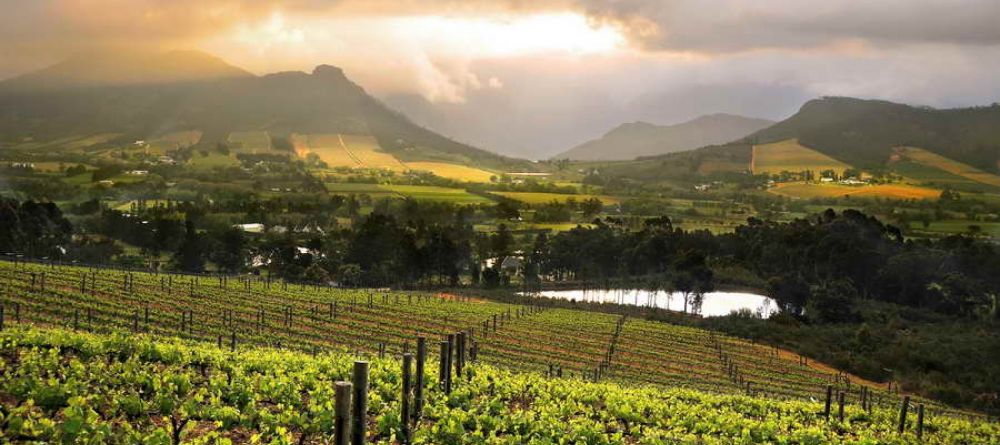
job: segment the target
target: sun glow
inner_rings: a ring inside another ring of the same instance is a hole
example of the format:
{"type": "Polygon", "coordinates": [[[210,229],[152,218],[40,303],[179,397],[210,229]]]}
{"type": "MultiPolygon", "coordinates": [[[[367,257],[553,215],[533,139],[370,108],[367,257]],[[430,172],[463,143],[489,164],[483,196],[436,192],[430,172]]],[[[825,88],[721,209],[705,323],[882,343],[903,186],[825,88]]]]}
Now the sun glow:
{"type": "Polygon", "coordinates": [[[390,19],[394,34],[404,39],[416,39],[451,52],[471,52],[482,56],[505,57],[541,54],[577,54],[581,55],[612,52],[624,46],[624,38],[616,29],[605,26],[597,27],[588,22],[586,18],[578,14],[562,13],[490,18],[474,17],[426,16],[404,17],[390,19]]]}

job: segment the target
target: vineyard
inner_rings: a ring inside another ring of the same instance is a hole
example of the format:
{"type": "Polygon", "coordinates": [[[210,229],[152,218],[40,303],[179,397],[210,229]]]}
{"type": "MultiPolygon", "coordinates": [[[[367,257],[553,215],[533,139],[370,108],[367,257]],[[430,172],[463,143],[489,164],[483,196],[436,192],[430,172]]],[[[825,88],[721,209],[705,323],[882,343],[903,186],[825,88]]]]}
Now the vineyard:
{"type": "Polygon", "coordinates": [[[812,365],[807,358],[703,330],[606,314],[533,306],[511,305],[444,294],[366,289],[336,289],[284,283],[255,277],[186,276],[0,261],[0,321],[3,327],[0,376],[1,438],[10,441],[157,443],[216,443],[257,441],[261,443],[326,443],[332,440],[345,411],[333,382],[358,380],[351,363],[361,358],[370,361],[365,427],[361,428],[373,442],[456,443],[674,443],[678,442],[883,443],[1000,443],[1000,426],[982,418],[900,393],[892,384],[867,384],[812,365]],[[415,357],[416,376],[404,371],[415,357]]]}

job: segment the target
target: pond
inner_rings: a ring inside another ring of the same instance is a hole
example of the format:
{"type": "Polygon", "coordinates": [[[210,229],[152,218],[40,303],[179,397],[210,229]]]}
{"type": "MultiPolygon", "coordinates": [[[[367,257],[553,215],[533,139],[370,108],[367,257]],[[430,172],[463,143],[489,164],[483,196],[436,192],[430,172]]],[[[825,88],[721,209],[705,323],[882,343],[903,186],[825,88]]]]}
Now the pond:
{"type": "MultiPolygon", "coordinates": [[[[677,311],[684,311],[685,305],[683,294],[679,292],[669,292],[661,291],[651,292],[647,290],[635,289],[593,290],[551,290],[541,291],[537,295],[550,298],[588,302],[599,302],[641,306],[650,306],[677,311]]],[[[778,311],[777,307],[773,300],[765,296],[751,293],[739,292],[711,292],[703,295],[700,311],[695,311],[690,307],[693,296],[689,298],[689,311],[697,312],[706,317],[727,315],[732,312],[742,309],[748,309],[757,313],[766,318],[778,311]]]]}

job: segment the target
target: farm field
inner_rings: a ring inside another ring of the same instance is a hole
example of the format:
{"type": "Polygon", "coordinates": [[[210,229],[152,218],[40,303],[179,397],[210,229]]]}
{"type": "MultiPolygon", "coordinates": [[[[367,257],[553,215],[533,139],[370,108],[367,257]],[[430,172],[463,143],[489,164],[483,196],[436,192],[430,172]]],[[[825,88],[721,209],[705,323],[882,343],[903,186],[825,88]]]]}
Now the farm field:
{"type": "Polygon", "coordinates": [[[438,176],[459,181],[472,182],[489,183],[491,178],[497,174],[488,171],[472,167],[456,164],[437,162],[407,162],[406,165],[411,169],[416,170],[429,171],[438,176]]]}
{"type": "Polygon", "coordinates": [[[463,189],[431,186],[395,185],[381,185],[380,188],[397,194],[419,200],[427,200],[443,202],[447,202],[455,204],[486,204],[494,202],[487,198],[469,193],[463,189]]]}
{"type": "Polygon", "coordinates": [[[851,166],[800,144],[797,140],[792,139],[779,142],[753,146],[753,153],[750,168],[753,174],[778,174],[784,171],[791,172],[812,171],[818,176],[822,170],[833,170],[840,174],[851,166]]]}
{"type": "Polygon", "coordinates": [[[148,150],[152,153],[159,154],[164,154],[168,151],[191,146],[196,144],[201,140],[202,132],[198,130],[188,130],[186,131],[177,131],[164,134],[147,141],[149,146],[148,150]]]}
{"type": "Polygon", "coordinates": [[[230,133],[226,141],[230,145],[230,149],[236,152],[255,153],[265,153],[271,151],[272,147],[270,136],[267,131],[248,131],[244,132],[234,132],[230,133]]]}
{"type": "Polygon", "coordinates": [[[848,196],[862,198],[872,198],[876,197],[898,199],[936,199],[942,194],[940,190],[905,184],[881,184],[858,186],[853,186],[837,184],[793,182],[779,184],[767,190],[771,193],[788,197],[805,199],[814,198],[831,198],[848,196]]]}
{"type": "Polygon", "coordinates": [[[928,234],[942,236],[957,234],[968,234],[975,230],[977,230],[976,234],[981,235],[995,237],[1000,237],[1000,222],[984,222],[964,220],[946,220],[942,221],[933,221],[925,228],[921,222],[911,222],[910,227],[915,234],[928,234]],[[973,228],[978,226],[978,230],[973,228]]]}
{"type": "Polygon", "coordinates": [[[946,183],[951,182],[959,183],[963,181],[988,185],[994,190],[1000,187],[1000,176],[986,172],[971,166],[919,148],[907,147],[896,147],[894,151],[893,159],[903,163],[914,163],[931,170],[936,170],[941,172],[928,177],[925,173],[916,169],[904,170],[900,173],[917,180],[937,182],[942,181],[946,183]]]}
{"type": "Polygon", "coordinates": [[[239,163],[235,156],[231,154],[223,154],[213,150],[207,152],[207,155],[203,155],[199,152],[195,152],[190,159],[189,164],[194,167],[198,168],[213,169],[211,168],[234,166],[238,165],[239,163]]]}
{"type": "MultiPolygon", "coordinates": [[[[895,432],[898,395],[842,379],[834,371],[769,347],[698,329],[598,313],[504,304],[431,293],[330,289],[235,277],[188,276],[0,262],[0,281],[6,283],[6,328],[0,336],[4,369],[13,370],[0,376],[0,391],[19,419],[67,421],[94,410],[87,425],[94,428],[123,421],[134,422],[132,430],[113,429],[117,434],[172,435],[171,426],[154,421],[163,416],[186,421],[176,430],[189,441],[212,433],[228,439],[252,434],[319,444],[330,427],[316,428],[317,419],[329,418],[332,405],[309,403],[330,399],[334,380],[349,380],[351,361],[363,356],[372,362],[368,436],[378,444],[401,436],[399,354],[414,350],[417,336],[434,340],[461,331],[469,341],[461,356],[476,358],[457,374],[450,395],[440,386],[433,346],[425,376],[427,400],[413,435],[437,443],[464,442],[448,425],[484,409],[482,416],[507,422],[474,422],[470,428],[489,437],[580,437],[626,444],[631,440],[716,439],[747,434],[733,423],[756,429],[759,439],[810,438],[816,443],[850,443],[854,440],[915,441],[912,415],[903,436],[895,432]],[[845,420],[824,420],[822,401],[828,385],[846,394],[845,420]],[[525,419],[518,410],[488,409],[491,404],[523,403],[524,408],[561,421],[549,424],[525,419]],[[151,378],[169,393],[138,391],[151,378]],[[120,402],[147,407],[123,416],[120,402]],[[859,399],[862,389],[870,394],[871,409],[862,409],[859,399]],[[39,382],[35,377],[41,368],[56,378],[39,382]],[[176,404],[159,403],[166,397],[178,397],[176,404]],[[10,357],[17,356],[21,365],[10,368],[10,357]],[[213,396],[241,391],[239,398],[213,396]],[[562,378],[545,377],[550,369],[562,378]],[[606,425],[623,425],[608,432],[606,425]]],[[[925,400],[913,400],[928,407],[924,443],[948,443],[957,437],[978,443],[998,437],[997,424],[954,418],[952,410],[925,400]]],[[[66,428],[25,429],[20,421],[4,428],[0,434],[34,434],[46,439],[65,438],[66,428]]]]}
{"type": "Polygon", "coordinates": [[[612,205],[621,202],[618,198],[600,195],[576,194],[543,193],[539,192],[516,192],[496,191],[490,193],[512,199],[529,204],[544,204],[554,202],[565,202],[571,199],[578,201],[583,201],[592,198],[599,198],[604,205],[612,205]]]}
{"type": "Polygon", "coordinates": [[[293,143],[299,156],[303,157],[310,153],[315,153],[331,168],[341,167],[382,169],[400,172],[407,171],[406,165],[390,154],[383,152],[375,138],[365,135],[351,135],[335,134],[315,134],[293,135],[293,143]]]}

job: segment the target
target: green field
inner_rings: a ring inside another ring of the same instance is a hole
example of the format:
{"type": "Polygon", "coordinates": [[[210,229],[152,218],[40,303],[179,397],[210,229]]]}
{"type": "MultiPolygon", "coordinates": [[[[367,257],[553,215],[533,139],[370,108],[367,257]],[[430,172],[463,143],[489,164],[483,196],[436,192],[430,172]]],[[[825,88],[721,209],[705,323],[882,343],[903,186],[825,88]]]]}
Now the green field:
{"type": "Polygon", "coordinates": [[[932,221],[926,229],[921,222],[911,222],[910,227],[916,234],[925,234],[945,236],[955,234],[968,234],[973,233],[972,225],[980,228],[974,232],[978,235],[996,237],[1000,237],[1000,222],[986,222],[963,220],[946,220],[942,221],[932,221]]]}
{"type": "Polygon", "coordinates": [[[612,205],[621,202],[618,198],[609,196],[582,194],[567,194],[551,193],[529,192],[514,192],[496,191],[498,192],[490,192],[495,195],[501,196],[529,204],[545,204],[553,202],[565,202],[571,199],[578,201],[582,201],[593,198],[596,198],[606,205],[612,205]]]}
{"type": "Polygon", "coordinates": [[[795,138],[779,142],[753,146],[753,156],[750,167],[753,174],[777,174],[783,172],[793,172],[812,171],[818,176],[821,171],[832,170],[840,174],[851,166],[802,145],[795,138]]]}
{"type": "Polygon", "coordinates": [[[901,175],[921,183],[929,183],[941,186],[955,187],[966,190],[995,191],[1000,190],[1000,176],[989,173],[968,165],[919,148],[907,147],[896,147],[888,165],[901,175]]]}
{"type": "Polygon", "coordinates": [[[270,135],[265,131],[247,131],[243,132],[234,132],[230,133],[227,139],[230,149],[236,152],[255,153],[266,153],[271,151],[272,147],[270,135]]]}
{"type": "Polygon", "coordinates": [[[385,190],[418,200],[427,200],[452,203],[457,204],[488,204],[494,202],[486,198],[478,195],[471,194],[462,189],[431,186],[395,185],[382,185],[381,188],[385,190]]]}

